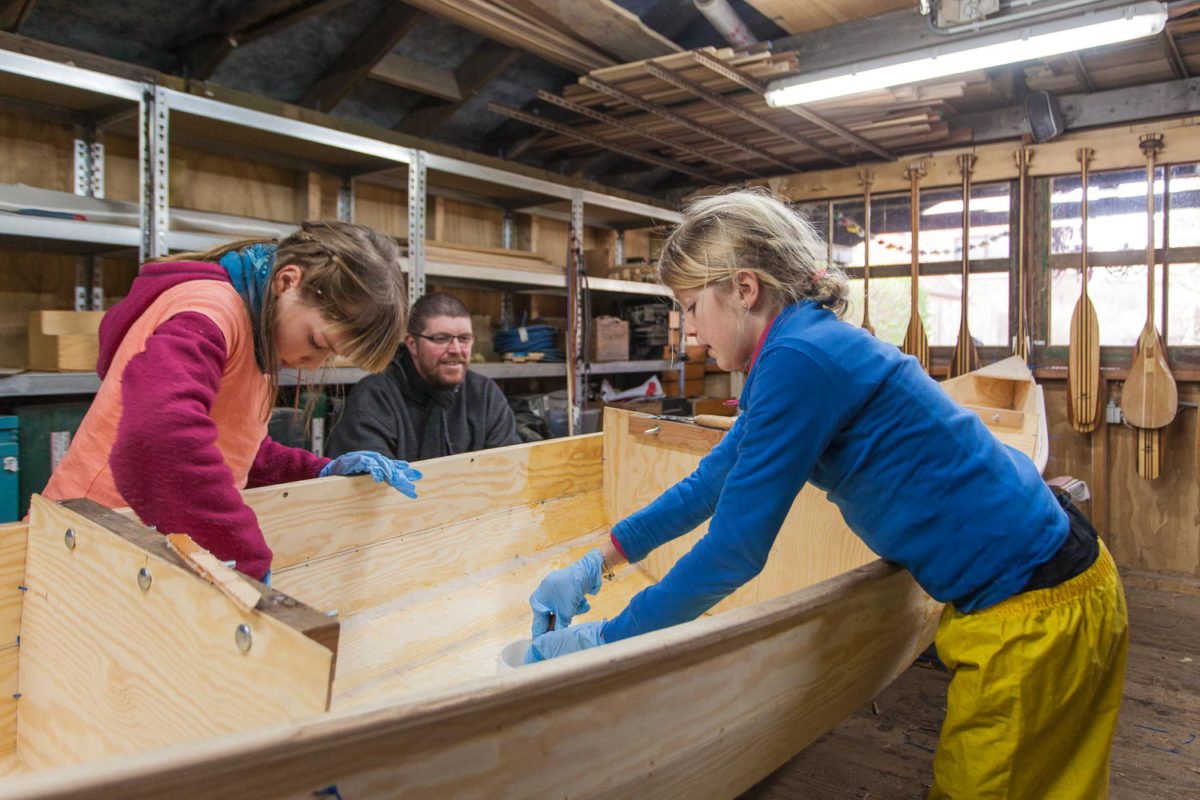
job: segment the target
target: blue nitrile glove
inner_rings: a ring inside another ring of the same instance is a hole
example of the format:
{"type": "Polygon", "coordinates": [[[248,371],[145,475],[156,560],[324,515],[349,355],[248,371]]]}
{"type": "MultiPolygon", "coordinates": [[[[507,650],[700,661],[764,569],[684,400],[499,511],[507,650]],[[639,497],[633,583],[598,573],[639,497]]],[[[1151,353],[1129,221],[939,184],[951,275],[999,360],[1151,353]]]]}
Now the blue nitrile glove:
{"type": "Polygon", "coordinates": [[[576,626],[551,631],[535,638],[527,651],[524,662],[526,664],[549,659],[605,644],[602,632],[606,620],[584,622],[576,626]]]}
{"type": "Polygon", "coordinates": [[[552,572],[544,578],[529,600],[533,612],[532,635],[534,639],[549,631],[549,617],[552,612],[556,619],[556,627],[565,628],[569,626],[574,616],[591,609],[584,594],[596,594],[600,589],[603,558],[599,549],[594,548],[575,564],[552,572]]]}
{"type": "Polygon", "coordinates": [[[390,459],[379,453],[368,451],[353,451],[340,456],[324,466],[320,471],[318,477],[326,477],[334,475],[370,474],[376,482],[385,482],[408,497],[415,499],[417,495],[414,482],[422,478],[422,473],[409,465],[406,461],[390,459]]]}

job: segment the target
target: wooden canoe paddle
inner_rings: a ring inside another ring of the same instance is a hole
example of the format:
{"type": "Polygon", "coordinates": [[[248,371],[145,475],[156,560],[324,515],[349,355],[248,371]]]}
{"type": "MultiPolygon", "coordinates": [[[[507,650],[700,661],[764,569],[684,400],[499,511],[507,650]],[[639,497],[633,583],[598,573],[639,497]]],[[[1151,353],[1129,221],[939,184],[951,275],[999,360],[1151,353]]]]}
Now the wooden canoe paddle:
{"type": "Polygon", "coordinates": [[[875,331],[869,320],[869,288],[870,266],[870,250],[872,233],[871,218],[871,187],[874,180],[874,172],[864,167],[860,172],[860,180],[864,188],[864,231],[863,316],[861,327],[874,336],[875,331]]]}
{"type": "Polygon", "coordinates": [[[958,338],[951,362],[949,376],[953,378],[980,368],[980,357],[976,346],[970,334],[968,322],[968,296],[970,253],[970,216],[971,176],[976,157],[972,154],[962,154],[957,157],[962,177],[963,210],[962,215],[962,265],[961,310],[958,338]]]}
{"type": "Polygon", "coordinates": [[[1028,364],[1030,360],[1031,344],[1028,320],[1026,283],[1028,266],[1028,233],[1026,223],[1026,215],[1028,200],[1027,178],[1029,165],[1033,156],[1033,148],[1022,146],[1015,153],[1018,170],[1018,224],[1016,241],[1017,251],[1017,284],[1016,288],[1017,318],[1013,346],[1013,353],[1021,358],[1028,364]]]}
{"type": "Polygon", "coordinates": [[[1178,402],[1177,388],[1168,364],[1164,345],[1155,323],[1155,291],[1156,287],[1154,219],[1155,199],[1154,194],[1155,158],[1163,146],[1162,134],[1147,134],[1141,137],[1139,144],[1146,158],[1147,203],[1147,317],[1135,348],[1133,358],[1122,392],[1121,407],[1127,421],[1138,430],[1138,474],[1145,479],[1154,479],[1159,476],[1162,464],[1162,429],[1172,422],[1177,412],[1178,402]]]}
{"type": "Polygon", "coordinates": [[[1068,358],[1068,391],[1069,395],[1068,416],[1073,428],[1082,433],[1091,432],[1098,424],[1100,411],[1099,370],[1099,327],[1095,310],[1088,296],[1088,256],[1087,239],[1088,211],[1088,166],[1093,153],[1091,148],[1083,147],[1076,151],[1081,170],[1081,294],[1072,314],[1068,358]]]}
{"type": "Polygon", "coordinates": [[[920,259],[919,253],[920,193],[919,183],[925,172],[924,162],[913,162],[906,168],[905,175],[911,182],[911,289],[910,318],[902,348],[903,352],[918,359],[923,369],[928,372],[930,368],[930,351],[924,326],[920,316],[918,288],[920,259]]]}

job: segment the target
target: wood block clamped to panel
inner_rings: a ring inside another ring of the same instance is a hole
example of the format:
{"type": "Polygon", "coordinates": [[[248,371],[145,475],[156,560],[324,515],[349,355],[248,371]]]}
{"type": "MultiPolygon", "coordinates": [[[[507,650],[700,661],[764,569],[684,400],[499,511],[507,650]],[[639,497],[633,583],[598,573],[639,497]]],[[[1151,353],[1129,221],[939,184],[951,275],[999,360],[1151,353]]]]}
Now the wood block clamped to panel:
{"type": "Polygon", "coordinates": [[[95,371],[98,355],[98,330],[104,311],[41,310],[30,312],[28,335],[28,365],[30,369],[49,371],[95,371]]]}

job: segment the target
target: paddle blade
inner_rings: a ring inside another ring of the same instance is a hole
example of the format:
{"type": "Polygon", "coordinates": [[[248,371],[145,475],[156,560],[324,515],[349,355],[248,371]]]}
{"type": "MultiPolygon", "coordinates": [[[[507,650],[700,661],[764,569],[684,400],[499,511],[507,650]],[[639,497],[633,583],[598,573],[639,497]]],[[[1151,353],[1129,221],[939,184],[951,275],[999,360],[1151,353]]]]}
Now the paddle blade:
{"type": "Polygon", "coordinates": [[[1098,422],[1100,413],[1099,368],[1100,353],[1098,320],[1091,300],[1084,296],[1079,299],[1072,314],[1068,360],[1068,392],[1069,398],[1068,415],[1072,425],[1077,431],[1084,433],[1092,431],[1098,422]]]}
{"type": "Polygon", "coordinates": [[[1122,390],[1121,407],[1127,421],[1135,427],[1145,429],[1157,429],[1165,427],[1173,421],[1178,407],[1178,396],[1176,384],[1166,360],[1166,352],[1160,336],[1152,323],[1143,329],[1136,346],[1131,366],[1122,390]]]}
{"type": "Polygon", "coordinates": [[[915,314],[911,316],[902,348],[903,352],[918,359],[923,369],[928,372],[930,368],[930,351],[925,330],[919,314],[915,314]]]}
{"type": "Polygon", "coordinates": [[[1147,480],[1154,480],[1160,477],[1163,464],[1162,429],[1156,429],[1152,430],[1137,428],[1137,472],[1140,477],[1147,480]]]}
{"type": "Polygon", "coordinates": [[[960,328],[959,335],[950,365],[950,377],[957,377],[978,369],[981,365],[979,353],[964,321],[960,328]]]}

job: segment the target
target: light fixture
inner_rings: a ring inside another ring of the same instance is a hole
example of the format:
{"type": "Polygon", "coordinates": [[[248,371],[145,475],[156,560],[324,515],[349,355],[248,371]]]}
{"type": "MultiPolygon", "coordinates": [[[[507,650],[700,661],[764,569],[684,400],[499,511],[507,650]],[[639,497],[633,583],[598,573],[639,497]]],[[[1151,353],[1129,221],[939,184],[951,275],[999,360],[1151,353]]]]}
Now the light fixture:
{"type": "Polygon", "coordinates": [[[942,77],[1155,35],[1162,31],[1167,19],[1166,6],[1160,2],[1142,2],[1128,6],[1088,12],[1078,16],[1025,26],[998,33],[956,40],[919,51],[905,53],[771,81],[765,96],[769,106],[778,107],[819,101],[942,77]]]}

